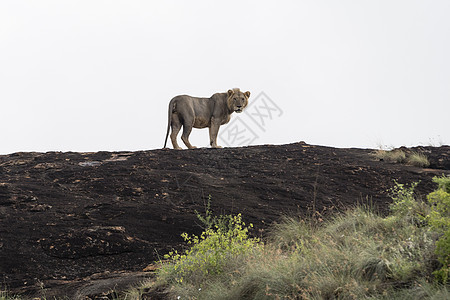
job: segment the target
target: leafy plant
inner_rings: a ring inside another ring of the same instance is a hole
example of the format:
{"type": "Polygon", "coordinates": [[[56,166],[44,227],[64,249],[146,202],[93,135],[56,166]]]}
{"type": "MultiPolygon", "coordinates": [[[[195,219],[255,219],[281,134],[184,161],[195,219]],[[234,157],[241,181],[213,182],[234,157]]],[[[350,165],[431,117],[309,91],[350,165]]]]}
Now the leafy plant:
{"type": "Polygon", "coordinates": [[[439,262],[442,264],[442,268],[433,272],[437,279],[445,283],[449,282],[450,274],[450,230],[448,230],[444,232],[444,234],[436,243],[436,249],[435,253],[437,254],[439,262]]]}
{"type": "Polygon", "coordinates": [[[438,184],[438,190],[442,190],[446,192],[446,193],[450,193],[450,178],[443,175],[444,176],[439,177],[435,177],[434,176],[433,181],[438,184]]]}
{"type": "Polygon", "coordinates": [[[176,282],[181,284],[186,281],[195,282],[201,281],[203,277],[218,275],[224,272],[227,266],[230,262],[234,262],[239,258],[253,252],[262,247],[259,239],[249,237],[248,233],[253,224],[246,225],[242,220],[241,214],[233,216],[229,215],[217,217],[213,216],[208,205],[205,217],[197,215],[201,221],[205,224],[206,228],[200,236],[183,233],[182,237],[191,248],[182,253],[175,251],[168,253],[164,258],[170,260],[171,264],[165,266],[160,270],[160,274],[164,274],[176,282]]]}
{"type": "Polygon", "coordinates": [[[393,201],[390,206],[390,210],[392,211],[394,217],[402,218],[406,218],[413,222],[422,222],[427,214],[427,207],[425,203],[421,201],[417,201],[415,197],[414,191],[417,186],[419,182],[410,183],[409,188],[406,184],[401,184],[394,180],[394,187],[390,191],[393,201]]]}
{"type": "Polygon", "coordinates": [[[442,268],[434,272],[434,273],[438,279],[445,283],[449,281],[450,275],[450,177],[441,176],[443,177],[434,177],[433,181],[438,184],[438,189],[427,196],[428,201],[431,206],[431,211],[427,216],[428,223],[430,224],[432,230],[436,231],[442,235],[436,243],[436,252],[439,261],[442,265],[442,268]]]}
{"type": "Polygon", "coordinates": [[[232,220],[233,216],[231,215],[218,215],[220,216],[214,215],[214,214],[211,208],[211,199],[212,199],[211,195],[209,195],[205,210],[205,214],[204,216],[197,211],[195,211],[196,216],[201,223],[203,224],[202,226],[204,230],[215,228],[219,229],[223,231],[228,231],[230,228],[230,223],[232,220]]]}

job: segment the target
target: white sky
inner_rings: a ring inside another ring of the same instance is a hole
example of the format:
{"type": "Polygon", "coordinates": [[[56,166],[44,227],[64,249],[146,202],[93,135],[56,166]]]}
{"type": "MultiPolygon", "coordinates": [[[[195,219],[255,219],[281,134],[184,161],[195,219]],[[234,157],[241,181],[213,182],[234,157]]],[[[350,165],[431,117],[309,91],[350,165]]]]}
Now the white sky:
{"type": "MultiPolygon", "coordinates": [[[[251,144],[281,144],[302,141],[313,144],[347,147],[368,147],[450,143],[450,1],[377,0],[329,1],[322,0],[300,1],[77,1],[36,1],[0,0],[0,153],[23,151],[70,151],[137,150],[161,148],[165,137],[167,122],[167,104],[174,95],[183,94],[206,97],[236,87],[253,92],[250,102],[263,91],[282,111],[282,116],[267,119],[263,130],[250,121],[244,122],[259,135],[251,144]]],[[[190,142],[197,146],[208,146],[208,129],[194,129],[190,142]]]]}

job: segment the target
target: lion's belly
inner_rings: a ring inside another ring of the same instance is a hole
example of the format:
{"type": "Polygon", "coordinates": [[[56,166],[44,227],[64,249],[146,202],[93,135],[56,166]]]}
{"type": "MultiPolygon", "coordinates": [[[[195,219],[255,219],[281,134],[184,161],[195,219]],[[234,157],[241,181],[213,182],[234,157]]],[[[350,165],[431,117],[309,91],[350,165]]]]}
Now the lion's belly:
{"type": "Polygon", "coordinates": [[[205,128],[210,126],[210,119],[208,119],[200,117],[196,117],[193,126],[196,128],[205,128]]]}

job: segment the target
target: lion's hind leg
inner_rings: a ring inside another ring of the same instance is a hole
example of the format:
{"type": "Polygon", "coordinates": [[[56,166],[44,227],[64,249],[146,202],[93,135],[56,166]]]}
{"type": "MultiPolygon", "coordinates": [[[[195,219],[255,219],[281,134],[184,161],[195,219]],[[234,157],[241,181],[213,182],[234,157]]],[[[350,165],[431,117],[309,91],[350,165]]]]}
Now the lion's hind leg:
{"type": "Polygon", "coordinates": [[[198,148],[190,144],[189,140],[189,136],[192,130],[193,126],[193,124],[185,124],[187,123],[183,124],[183,131],[182,136],[181,138],[185,145],[190,149],[195,149],[198,148]]]}
{"type": "Polygon", "coordinates": [[[175,113],[172,114],[172,118],[171,127],[172,131],[170,135],[171,143],[172,141],[173,148],[178,150],[183,149],[178,145],[177,140],[177,136],[180,130],[182,125],[177,114],[175,113]]]}

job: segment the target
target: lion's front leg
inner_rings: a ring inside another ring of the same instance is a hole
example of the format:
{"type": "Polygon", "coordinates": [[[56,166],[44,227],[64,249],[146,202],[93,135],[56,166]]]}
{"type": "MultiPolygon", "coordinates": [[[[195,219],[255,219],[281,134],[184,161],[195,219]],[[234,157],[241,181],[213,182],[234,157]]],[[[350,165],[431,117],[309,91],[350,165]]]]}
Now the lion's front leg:
{"type": "Polygon", "coordinates": [[[222,148],[221,146],[217,145],[217,138],[219,129],[221,124],[219,120],[218,122],[214,117],[211,120],[211,124],[209,128],[210,142],[211,147],[214,148],[222,148]]]}

